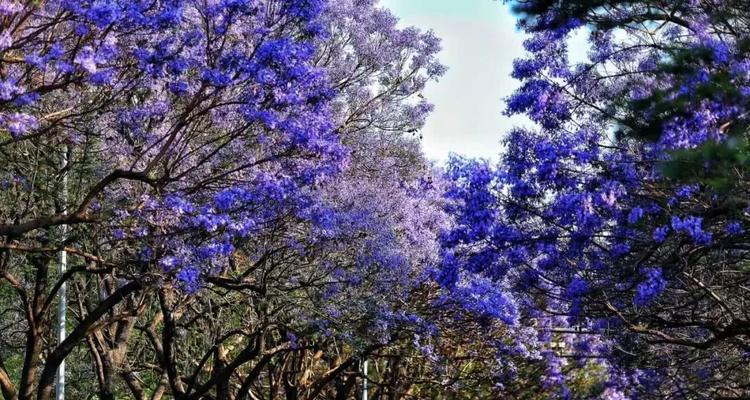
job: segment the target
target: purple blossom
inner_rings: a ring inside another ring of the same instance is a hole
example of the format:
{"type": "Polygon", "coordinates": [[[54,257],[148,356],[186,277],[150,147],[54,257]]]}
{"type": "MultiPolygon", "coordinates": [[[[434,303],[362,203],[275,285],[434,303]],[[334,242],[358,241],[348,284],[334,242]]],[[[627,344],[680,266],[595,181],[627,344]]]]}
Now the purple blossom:
{"type": "Polygon", "coordinates": [[[89,80],[93,86],[101,86],[111,84],[114,77],[115,71],[111,69],[107,69],[105,70],[101,70],[97,71],[90,76],[89,80]]]}
{"type": "Polygon", "coordinates": [[[589,287],[585,280],[578,277],[574,277],[568,286],[567,291],[567,295],[573,298],[581,297],[587,294],[589,287]]]}
{"type": "Polygon", "coordinates": [[[176,95],[184,95],[188,93],[189,87],[187,82],[181,81],[178,81],[174,82],[170,82],[168,85],[169,91],[176,95]]]}
{"type": "Polygon", "coordinates": [[[677,216],[672,216],[672,229],[677,232],[682,231],[688,233],[696,244],[709,245],[712,240],[712,234],[703,230],[702,225],[703,219],[700,217],[689,216],[681,219],[677,216]]]}
{"type": "Polygon", "coordinates": [[[742,225],[739,221],[732,221],[727,224],[726,228],[725,228],[728,235],[733,236],[738,236],[744,234],[745,231],[742,225]]]}
{"type": "Polygon", "coordinates": [[[191,293],[195,293],[199,290],[201,286],[200,275],[200,269],[195,267],[189,266],[181,268],[177,274],[177,278],[186,292],[191,293]]]}
{"type": "Polygon", "coordinates": [[[6,80],[0,80],[0,99],[5,100],[10,100],[16,95],[23,92],[21,88],[17,86],[15,80],[11,79],[6,80]]]}
{"type": "Polygon", "coordinates": [[[21,107],[31,105],[37,102],[41,97],[38,93],[32,92],[22,94],[15,99],[14,103],[17,107],[21,107]]]}
{"type": "Polygon", "coordinates": [[[638,222],[643,216],[644,214],[644,210],[640,207],[635,207],[629,212],[628,217],[628,223],[630,224],[634,224],[638,222]]]}
{"type": "Polygon", "coordinates": [[[85,46],[79,51],[74,60],[74,63],[78,65],[85,71],[91,74],[97,73],[97,67],[96,56],[93,48],[89,46],[85,46]]]}
{"type": "Polygon", "coordinates": [[[183,264],[182,263],[177,257],[172,256],[168,256],[163,258],[159,261],[160,265],[165,272],[169,272],[173,270],[177,267],[183,264]]]}
{"type": "Polygon", "coordinates": [[[2,31],[4,32],[0,32],[0,51],[6,50],[8,48],[13,44],[13,39],[9,31],[7,30],[2,31]]]}
{"type": "Polygon", "coordinates": [[[654,240],[658,243],[662,243],[665,241],[667,236],[669,232],[669,227],[665,226],[660,226],[662,227],[657,227],[654,231],[652,236],[654,240]]]}
{"type": "Polygon", "coordinates": [[[39,124],[36,118],[32,115],[21,113],[12,113],[8,114],[0,114],[0,126],[2,126],[9,131],[14,138],[20,137],[39,127],[39,124]]]}
{"type": "Polygon", "coordinates": [[[24,6],[17,1],[13,0],[0,0],[0,15],[5,16],[11,16],[23,10],[24,6]]]}
{"type": "Polygon", "coordinates": [[[175,194],[166,197],[164,201],[165,205],[173,211],[179,214],[191,213],[194,212],[194,206],[186,199],[182,196],[175,194]]]}
{"type": "Polygon", "coordinates": [[[87,12],[87,16],[98,28],[104,28],[113,23],[120,17],[120,10],[117,3],[112,1],[97,0],[92,3],[87,12]]]}
{"type": "Polygon", "coordinates": [[[635,305],[643,307],[648,305],[656,299],[666,288],[667,283],[662,274],[662,270],[659,268],[645,268],[643,272],[646,278],[637,286],[635,295],[633,301],[635,305]]]}

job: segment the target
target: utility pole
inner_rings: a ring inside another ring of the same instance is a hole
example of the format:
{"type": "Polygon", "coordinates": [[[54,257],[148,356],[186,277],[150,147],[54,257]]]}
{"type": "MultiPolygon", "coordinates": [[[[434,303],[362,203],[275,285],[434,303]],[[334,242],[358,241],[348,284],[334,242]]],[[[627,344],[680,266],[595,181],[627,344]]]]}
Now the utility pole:
{"type": "Polygon", "coordinates": [[[367,379],[368,371],[368,361],[366,358],[363,363],[363,385],[362,396],[362,400],[367,400],[368,398],[368,377],[367,379]]]}
{"type": "MultiPolygon", "coordinates": [[[[66,284],[64,280],[59,289],[59,300],[57,313],[58,327],[58,344],[62,343],[65,339],[66,335],[66,321],[67,301],[66,284]]],[[[67,146],[62,146],[62,197],[63,214],[67,214],[68,178],[67,174],[68,170],[67,146]]],[[[65,400],[65,360],[63,359],[58,368],[56,378],[56,400],[65,400]]],[[[67,227],[64,223],[61,228],[63,248],[60,252],[59,259],[59,271],[61,279],[67,269],[67,253],[64,248],[64,244],[67,234],[67,227]]]]}

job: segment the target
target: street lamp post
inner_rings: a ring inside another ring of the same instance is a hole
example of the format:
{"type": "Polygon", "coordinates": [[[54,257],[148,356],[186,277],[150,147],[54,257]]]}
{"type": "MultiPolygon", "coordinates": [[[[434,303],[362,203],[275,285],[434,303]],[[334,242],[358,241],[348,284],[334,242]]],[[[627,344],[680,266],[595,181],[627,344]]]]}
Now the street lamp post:
{"type": "MultiPolygon", "coordinates": [[[[58,344],[64,342],[66,335],[66,321],[67,301],[66,284],[64,280],[59,289],[59,300],[57,313],[58,331],[58,344]]],[[[62,199],[63,213],[66,213],[68,190],[68,181],[67,170],[68,166],[67,151],[67,146],[63,146],[62,157],[62,199]]],[[[65,360],[63,360],[58,367],[56,378],[56,400],[65,400],[65,360]]],[[[60,251],[59,260],[59,271],[61,280],[67,269],[67,253],[64,248],[60,251]]],[[[63,244],[67,235],[67,226],[63,224],[61,228],[63,244]]]]}

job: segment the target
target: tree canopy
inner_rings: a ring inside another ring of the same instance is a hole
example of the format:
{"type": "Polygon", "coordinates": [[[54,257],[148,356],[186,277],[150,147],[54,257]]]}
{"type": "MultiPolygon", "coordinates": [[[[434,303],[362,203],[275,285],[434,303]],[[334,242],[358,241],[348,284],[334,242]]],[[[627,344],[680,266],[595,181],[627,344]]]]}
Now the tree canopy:
{"type": "Polygon", "coordinates": [[[370,399],[581,398],[748,398],[750,391],[750,295],[747,110],[750,93],[750,10],[743,1],[562,1],[528,0],[508,2],[526,36],[527,57],[514,61],[513,75],[521,87],[505,101],[507,115],[525,115],[532,124],[506,132],[498,163],[456,156],[443,166],[430,162],[420,148],[421,131],[432,108],[422,91],[447,71],[438,59],[440,40],[433,32],[400,25],[396,17],[373,0],[0,0],[0,391],[6,400],[49,400],[55,393],[55,373],[66,362],[69,398],[161,400],[346,399],[363,396],[366,380],[370,399]],[[571,63],[568,53],[572,36],[587,34],[588,59],[571,63]],[[67,316],[65,337],[59,340],[55,311],[60,305],[67,316]],[[67,257],[67,271],[59,269],[61,253],[67,257]]]}
{"type": "MultiPolygon", "coordinates": [[[[441,283],[459,294],[479,279],[493,282],[494,295],[515,302],[500,318],[532,319],[554,338],[555,327],[574,328],[570,344],[580,356],[596,355],[609,370],[607,389],[625,397],[650,396],[660,398],[740,398],[748,394],[747,366],[749,330],[747,244],[747,197],[745,193],[748,77],[747,62],[747,13],[742,2],[682,1],[579,2],[519,1],[512,4],[520,17],[519,26],[531,34],[524,44],[530,57],[515,61],[513,74],[523,86],[507,100],[507,113],[525,115],[537,125],[532,129],[514,129],[505,140],[506,150],[497,166],[456,158],[447,169],[453,185],[448,197],[456,199],[457,226],[444,238],[444,261],[440,274],[441,283]],[[568,62],[568,38],[581,31],[588,33],[588,60],[582,63],[568,62]]],[[[561,384],[559,394],[567,397],[570,389],[561,384]]]]}

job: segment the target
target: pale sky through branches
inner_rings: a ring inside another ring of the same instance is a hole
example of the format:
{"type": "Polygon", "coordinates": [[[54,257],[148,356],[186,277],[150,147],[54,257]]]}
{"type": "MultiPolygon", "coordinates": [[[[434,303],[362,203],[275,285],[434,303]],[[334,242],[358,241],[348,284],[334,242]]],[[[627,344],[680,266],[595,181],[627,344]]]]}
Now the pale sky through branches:
{"type": "Polygon", "coordinates": [[[496,159],[500,149],[499,141],[504,133],[514,126],[523,123],[523,118],[509,118],[503,115],[503,99],[511,94],[519,84],[509,76],[512,70],[512,60],[524,54],[522,43],[524,36],[515,26],[515,19],[508,6],[499,1],[487,0],[381,0],[381,4],[389,9],[400,18],[403,26],[412,25],[424,29],[433,29],[443,40],[443,49],[439,58],[450,69],[439,82],[430,84],[424,95],[437,106],[423,130],[423,147],[429,158],[443,162],[451,152],[473,157],[496,159]]]}

